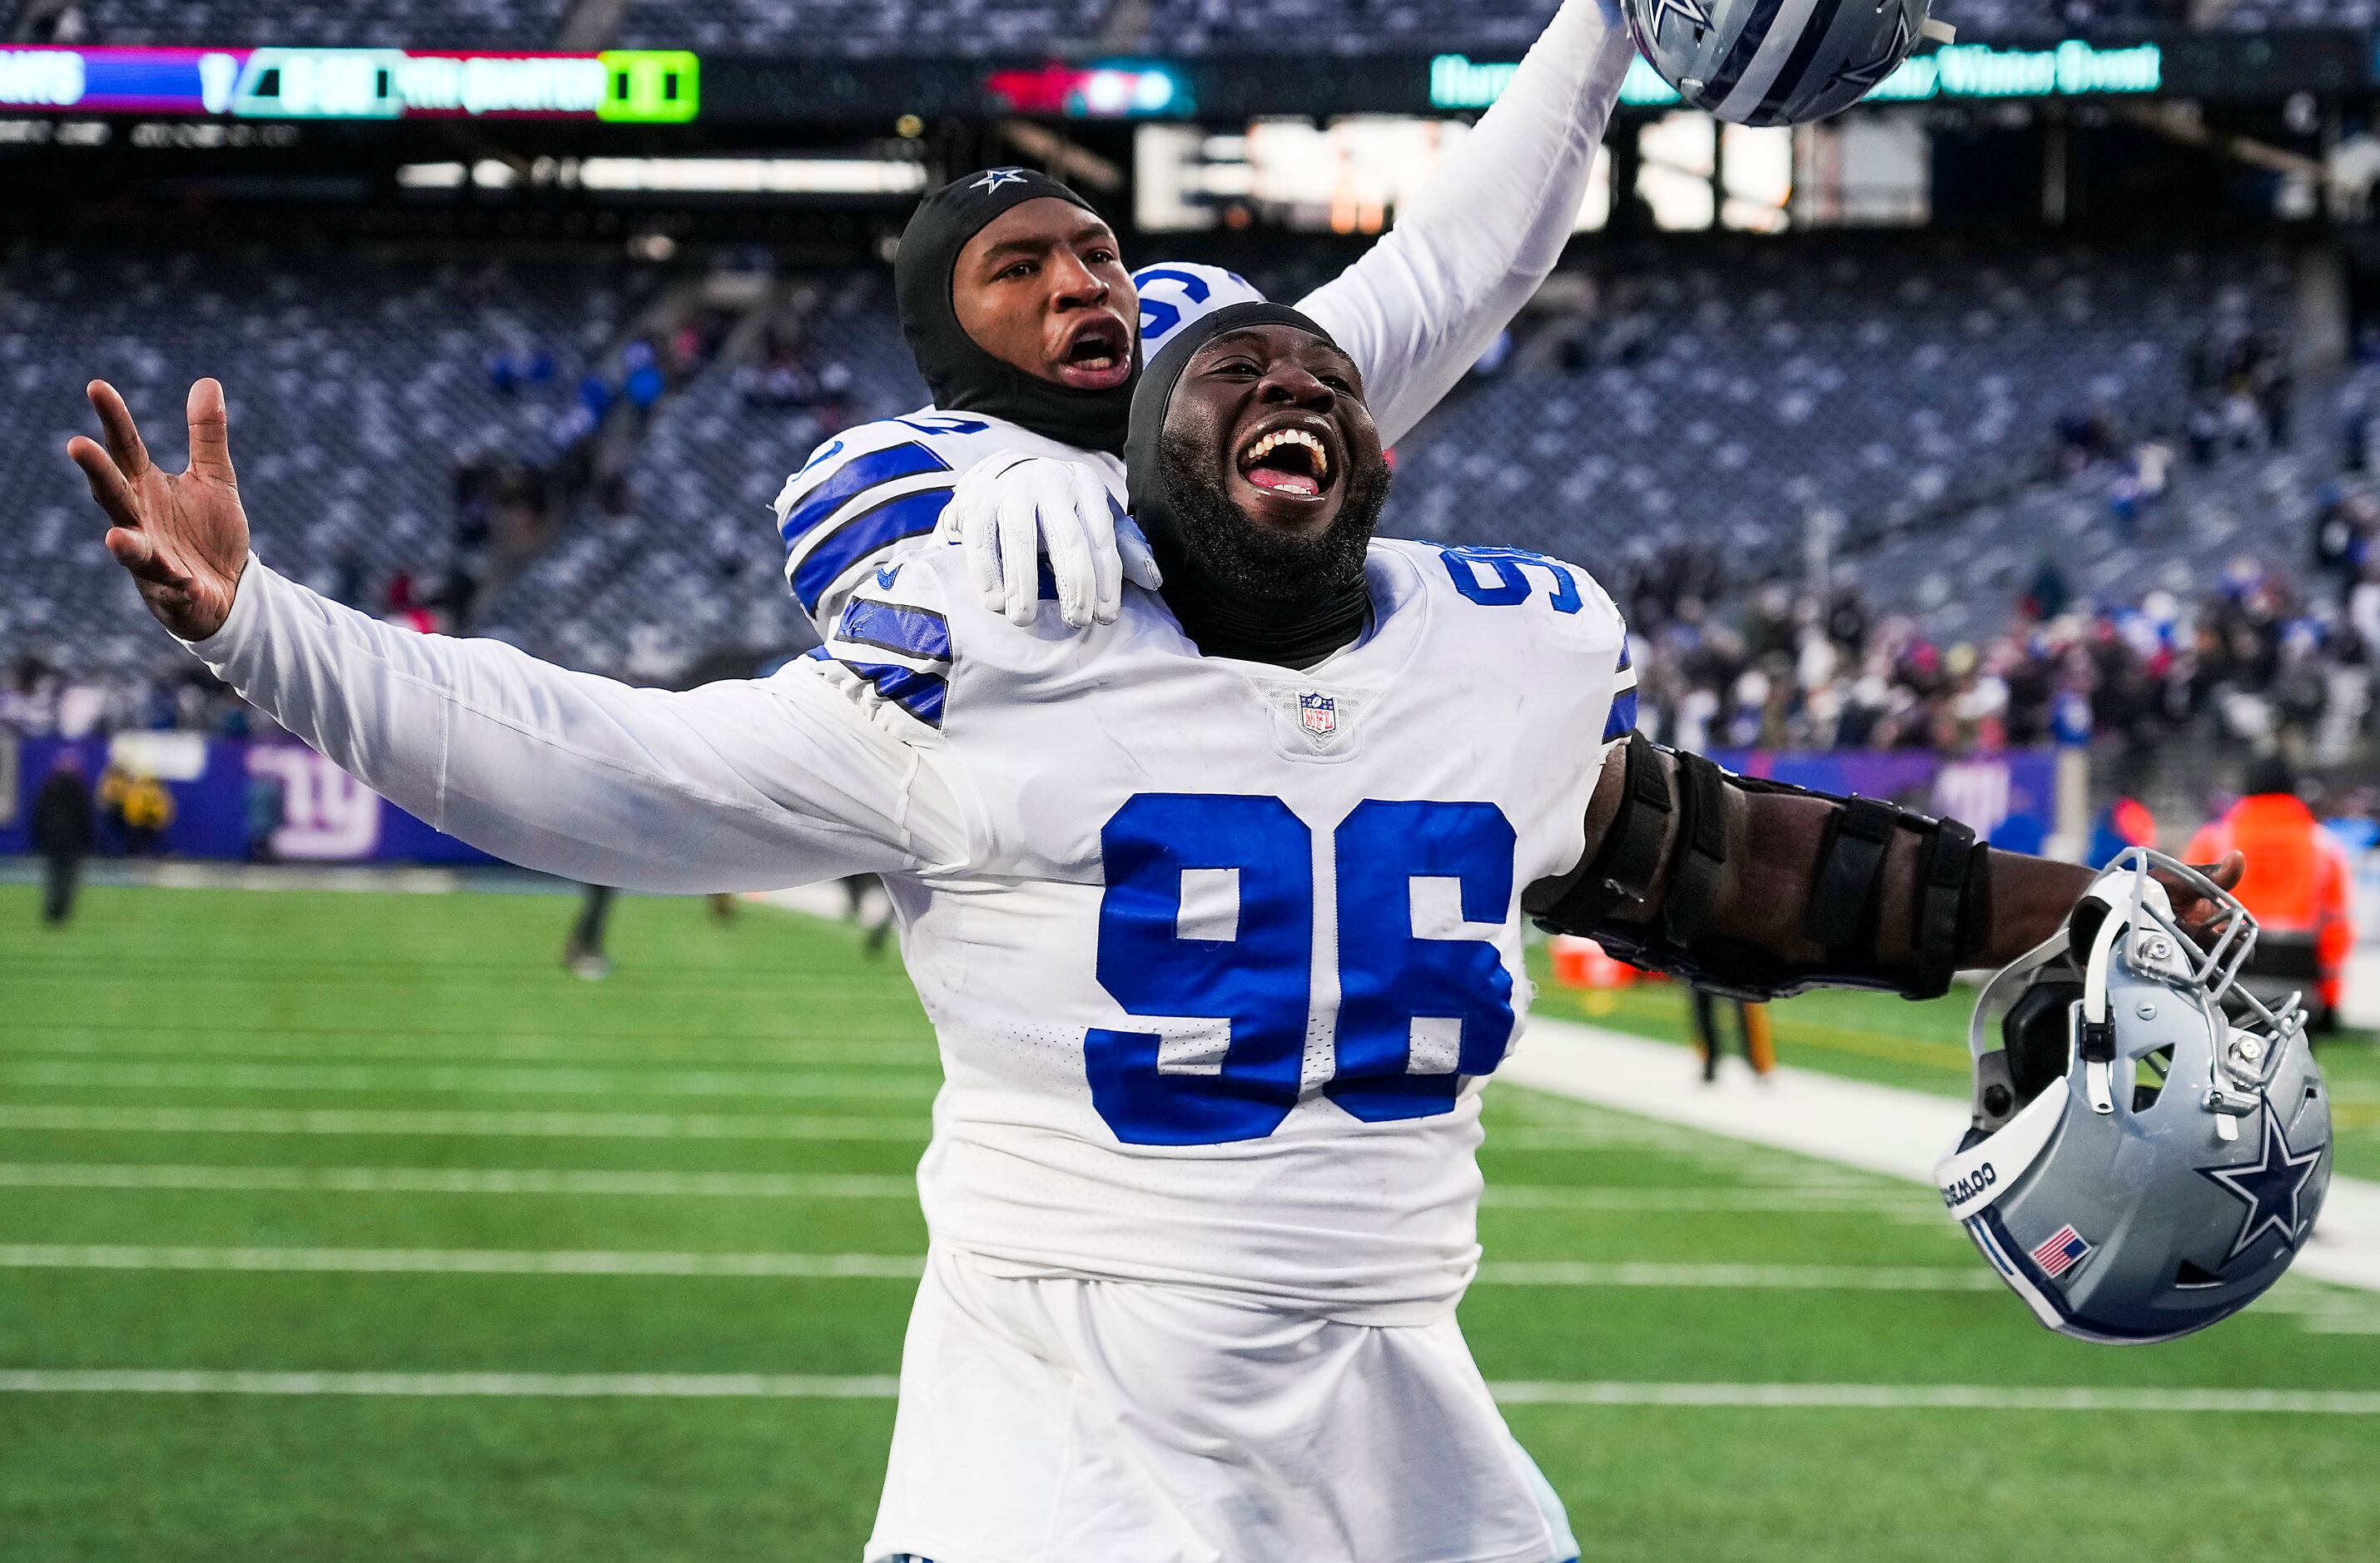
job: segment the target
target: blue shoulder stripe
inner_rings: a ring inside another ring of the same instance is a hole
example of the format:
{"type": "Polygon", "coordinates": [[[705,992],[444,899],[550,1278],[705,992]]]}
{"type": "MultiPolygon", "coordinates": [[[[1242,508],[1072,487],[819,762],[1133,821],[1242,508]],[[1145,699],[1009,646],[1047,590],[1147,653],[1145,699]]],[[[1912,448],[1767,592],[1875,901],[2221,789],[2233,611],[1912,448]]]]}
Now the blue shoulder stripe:
{"type": "Polygon", "coordinates": [[[950,490],[929,490],[889,500],[858,515],[819,540],[794,569],[791,585],[805,612],[815,613],[820,598],[847,570],[894,542],[930,532],[953,497],[950,490]]]}
{"type": "Polygon", "coordinates": [[[856,597],[848,602],[834,636],[838,641],[871,647],[905,655],[947,662],[953,658],[949,623],[942,615],[925,609],[856,597]]]}
{"type": "Polygon", "coordinates": [[[1615,697],[1611,701],[1603,735],[1603,742],[1610,743],[1622,738],[1636,726],[1638,715],[1638,695],[1633,688],[1615,697]]]}
{"type": "Polygon", "coordinates": [[[924,444],[907,442],[855,457],[804,494],[780,525],[781,536],[788,545],[831,517],[842,506],[871,489],[898,479],[950,468],[947,463],[924,444]]]}
{"type": "Polygon", "coordinates": [[[845,661],[844,665],[870,683],[880,695],[895,703],[926,724],[937,729],[941,727],[948,684],[942,674],[918,672],[900,665],[845,661]]]}

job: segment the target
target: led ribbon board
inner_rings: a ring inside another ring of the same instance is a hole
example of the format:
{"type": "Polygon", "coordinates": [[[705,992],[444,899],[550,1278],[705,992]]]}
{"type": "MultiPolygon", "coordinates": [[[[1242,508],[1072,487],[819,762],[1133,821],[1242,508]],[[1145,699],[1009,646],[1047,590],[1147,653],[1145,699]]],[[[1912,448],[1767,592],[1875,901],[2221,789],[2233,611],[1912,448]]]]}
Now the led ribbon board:
{"type": "Polygon", "coordinates": [[[1163,64],[1142,61],[1113,61],[1080,68],[1055,62],[1036,70],[995,70],[985,79],[985,90],[1003,112],[1078,118],[1186,117],[1196,111],[1188,81],[1179,71],[1163,64]]]}
{"type": "MultiPolygon", "coordinates": [[[[2077,39],[2043,50],[1998,49],[1980,44],[1953,44],[1907,60],[1864,97],[1864,102],[1932,100],[1945,98],[2018,98],[2157,92],[2163,86],[2163,51],[2154,42],[2105,50],[2077,39]]],[[[1429,106],[1441,109],[1485,109],[1500,96],[1518,67],[1516,63],[1477,63],[1458,53],[1432,57],[1429,73],[1429,106]]],[[[1635,106],[1657,106],[1678,103],[1680,94],[1641,57],[1632,60],[1620,92],[1621,103],[1635,106]]]]}
{"type": "Polygon", "coordinates": [[[0,50],[0,108],[86,114],[132,114],[289,119],[392,119],[408,117],[571,118],[635,123],[676,123],[695,119],[699,108],[699,62],[686,51],[621,50],[591,55],[490,54],[360,49],[256,48],[245,49],[26,47],[0,50]]]}

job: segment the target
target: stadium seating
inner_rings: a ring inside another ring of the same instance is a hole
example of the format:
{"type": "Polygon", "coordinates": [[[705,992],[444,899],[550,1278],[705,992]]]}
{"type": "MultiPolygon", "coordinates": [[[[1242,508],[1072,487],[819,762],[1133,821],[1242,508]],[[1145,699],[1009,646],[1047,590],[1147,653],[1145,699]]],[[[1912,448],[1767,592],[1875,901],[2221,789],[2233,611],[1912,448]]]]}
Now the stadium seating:
{"type": "Polygon", "coordinates": [[[2058,418],[2095,409],[2132,437],[2179,424],[2185,409],[2183,359],[2192,343],[2220,320],[2273,324],[2286,278],[2276,259],[2251,252],[2136,258],[2039,252],[1998,262],[1936,240],[1908,244],[1748,249],[1725,267],[1654,265],[1602,278],[1600,308],[1582,324],[1525,347],[1507,372],[1452,400],[1405,444],[1399,527],[1451,540],[1490,541],[1524,529],[1535,546],[1581,559],[1648,554],[1686,537],[1720,540],[1737,558],[1785,557],[1800,548],[1805,517],[1833,512],[1839,543],[1982,501],[2046,468],[2058,418]],[[1536,503],[1548,514],[1516,527],[1517,506],[1536,503]]]}
{"type": "Polygon", "coordinates": [[[375,0],[369,4],[340,0],[78,0],[89,42],[117,45],[218,45],[299,44],[315,46],[536,50],[551,46],[570,0],[375,0]]]}
{"type": "Polygon", "coordinates": [[[1094,41],[1113,0],[633,0],[624,18],[620,42],[629,46],[667,46],[766,53],[814,53],[859,56],[908,54],[1024,55],[1086,45],[1094,41]]]}
{"type": "MultiPolygon", "coordinates": [[[[1837,554],[1856,556],[1879,604],[1923,608],[1949,632],[1995,620],[2042,551],[2057,549],[2082,589],[2142,589],[2168,563],[2217,560],[2251,516],[2307,511],[2334,465],[2288,452],[2178,470],[2150,551],[2116,546],[2102,467],[2078,483],[2057,479],[2058,421],[2095,415],[2130,440],[2180,429],[2189,351],[2211,326],[2263,327],[2285,321],[2288,273],[2274,251],[1986,251],[1942,240],[1807,240],[1655,251],[1608,260],[1593,281],[1594,307],[1542,314],[1500,372],[1463,385],[1402,446],[1390,530],[1456,542],[1519,543],[1595,563],[1613,579],[1675,541],[1716,542],[1742,570],[1794,564],[1811,516],[1830,513],[1837,554]]],[[[188,379],[212,371],[227,380],[266,558],[320,585],[361,570],[373,591],[398,569],[435,579],[451,548],[453,463],[467,449],[551,454],[550,430],[628,313],[627,281],[601,261],[431,265],[401,256],[173,258],[39,252],[16,262],[0,295],[0,381],[37,414],[0,429],[0,466],[24,475],[30,570],[0,581],[0,647],[60,651],[106,666],[140,664],[160,649],[129,593],[92,546],[88,501],[56,448],[89,420],[75,390],[90,371],[116,377],[157,431],[161,459],[180,442],[169,417],[188,379]],[[490,357],[533,341],[557,357],[553,380],[506,397],[490,383],[490,357]]],[[[619,515],[584,499],[557,540],[481,609],[480,626],[570,662],[664,680],[712,649],[782,649],[801,636],[780,586],[769,500],[836,421],[893,415],[923,403],[880,274],[815,278],[797,350],[807,370],[848,381],[831,402],[791,411],[761,405],[729,354],[662,400],[632,459],[619,515]]],[[[1273,291],[1294,297],[1309,277],[1281,278],[1273,291]]]]}
{"type": "MultiPolygon", "coordinates": [[[[808,643],[798,611],[778,579],[783,562],[770,505],[784,480],[828,435],[830,420],[815,413],[747,406],[734,365],[714,364],[660,408],[628,478],[633,513],[619,518],[600,515],[591,504],[555,548],[509,583],[488,610],[484,626],[537,652],[573,663],[665,679],[705,652],[729,646],[761,651],[808,643]]],[[[813,372],[838,365],[853,377],[846,406],[858,420],[895,414],[924,405],[928,396],[909,362],[881,277],[856,275],[829,279],[808,319],[801,356],[813,372]]]]}
{"type": "Polygon", "coordinates": [[[0,273],[0,382],[17,415],[0,424],[0,466],[13,479],[11,568],[0,574],[0,648],[31,649],[94,667],[146,666],[166,650],[129,588],[97,548],[99,526],[80,477],[60,454],[69,434],[95,430],[79,388],[93,374],[115,382],[140,418],[158,462],[177,470],[183,459],[182,396],[190,380],[210,373],[225,381],[233,414],[235,458],[256,502],[260,555],[298,578],[325,588],[351,574],[374,594],[398,571],[432,579],[447,565],[454,515],[449,472],[458,454],[488,449],[529,455],[550,450],[549,431],[581,374],[615,335],[629,301],[625,282],[605,261],[542,259],[531,263],[430,261],[405,253],[323,256],[187,251],[158,261],[129,253],[32,251],[0,273]],[[536,345],[553,357],[552,380],[508,396],[496,391],[486,368],[493,354],[536,345]]]}

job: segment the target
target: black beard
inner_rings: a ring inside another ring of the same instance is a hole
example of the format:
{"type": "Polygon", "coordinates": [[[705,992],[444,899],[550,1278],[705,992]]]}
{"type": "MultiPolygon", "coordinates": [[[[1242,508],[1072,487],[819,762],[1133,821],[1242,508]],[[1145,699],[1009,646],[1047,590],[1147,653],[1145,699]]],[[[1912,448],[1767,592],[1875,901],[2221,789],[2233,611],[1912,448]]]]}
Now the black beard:
{"type": "Polygon", "coordinates": [[[1232,503],[1220,479],[1214,475],[1213,447],[1170,432],[1160,440],[1160,467],[1164,489],[1186,545],[1217,582],[1269,607],[1315,600],[1360,580],[1369,543],[1387,496],[1391,470],[1380,458],[1351,469],[1339,515],[1320,536],[1309,538],[1282,533],[1252,521],[1232,503]]]}

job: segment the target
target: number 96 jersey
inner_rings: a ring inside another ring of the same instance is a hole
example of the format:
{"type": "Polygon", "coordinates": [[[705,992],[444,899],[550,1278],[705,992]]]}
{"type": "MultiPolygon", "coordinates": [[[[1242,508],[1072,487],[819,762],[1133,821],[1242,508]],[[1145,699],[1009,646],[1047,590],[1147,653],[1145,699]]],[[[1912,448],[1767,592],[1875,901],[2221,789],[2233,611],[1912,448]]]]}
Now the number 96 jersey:
{"type": "Polygon", "coordinates": [[[1608,597],[1576,568],[1521,551],[1377,540],[1366,566],[1374,618],[1361,640],[1306,672],[1199,655],[1158,596],[1130,589],[1118,623],[1075,634],[1055,621],[1022,631],[978,606],[957,550],[928,539],[895,554],[856,589],[816,657],[823,672],[908,743],[964,822],[964,862],[890,878],[911,974],[939,1033],[946,1077],[919,1185],[934,1238],[1012,1274],[1134,1280],[1218,1289],[1359,1324],[1424,1323],[1450,1311],[1476,1268],[1478,1091],[1515,1043],[1530,989],[1522,960],[1520,891],[1579,861],[1585,813],[1607,747],[1634,721],[1624,629],[1608,597]]]}

